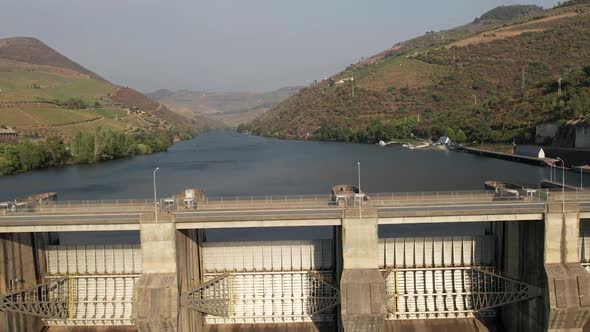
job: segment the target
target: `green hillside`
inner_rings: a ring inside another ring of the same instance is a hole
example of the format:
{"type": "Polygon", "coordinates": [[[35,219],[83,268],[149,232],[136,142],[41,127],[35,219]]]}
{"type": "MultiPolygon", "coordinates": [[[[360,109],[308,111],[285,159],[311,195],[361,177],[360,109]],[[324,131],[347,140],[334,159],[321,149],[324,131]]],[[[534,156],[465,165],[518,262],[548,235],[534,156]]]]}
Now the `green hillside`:
{"type": "Polygon", "coordinates": [[[68,163],[93,162],[164,150],[177,138],[188,138],[193,136],[200,124],[174,113],[161,104],[132,89],[119,87],[105,80],[91,71],[70,60],[36,39],[28,38],[0,39],[0,129],[5,130],[15,130],[21,140],[0,141],[0,175],[68,163]]]}
{"type": "Polygon", "coordinates": [[[401,44],[376,56],[353,65],[329,79],[303,89],[297,94],[240,129],[257,134],[289,138],[374,142],[381,139],[402,138],[414,133],[425,137],[436,137],[450,130],[466,133],[466,139],[499,142],[516,140],[527,141],[533,137],[535,124],[547,121],[564,121],[574,116],[585,116],[590,110],[590,104],[584,94],[583,73],[590,60],[590,6],[588,1],[579,1],[542,12],[532,7],[510,6],[492,10],[469,25],[442,32],[433,32],[401,44]],[[554,87],[559,77],[577,77],[563,87],[565,92],[558,96],[554,87]],[[354,77],[354,83],[348,81],[338,84],[339,80],[354,77]],[[576,109],[564,111],[568,106],[576,109]]]}

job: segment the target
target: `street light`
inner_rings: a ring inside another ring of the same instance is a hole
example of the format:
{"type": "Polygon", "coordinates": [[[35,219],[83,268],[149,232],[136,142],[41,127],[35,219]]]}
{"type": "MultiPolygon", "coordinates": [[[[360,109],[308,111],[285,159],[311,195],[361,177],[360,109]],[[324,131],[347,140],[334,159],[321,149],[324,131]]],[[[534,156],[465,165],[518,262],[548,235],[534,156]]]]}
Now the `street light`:
{"type": "Polygon", "coordinates": [[[153,177],[154,195],[154,204],[155,218],[155,222],[158,223],[158,217],[157,198],[156,179],[156,173],[159,169],[159,167],[156,167],[153,172],[153,177]]]}
{"type": "Polygon", "coordinates": [[[361,186],[361,179],[360,162],[357,162],[357,169],[358,181],[359,199],[360,197],[359,206],[359,219],[362,219],[362,199],[363,201],[361,186]]]}
{"type": "Polygon", "coordinates": [[[561,161],[562,165],[562,213],[565,213],[565,181],[564,177],[565,173],[565,164],[563,160],[561,158],[557,157],[558,160],[561,161]]]}
{"type": "Polygon", "coordinates": [[[581,166],[577,166],[580,170],[580,190],[583,190],[583,167],[588,165],[579,165],[581,166]]]}

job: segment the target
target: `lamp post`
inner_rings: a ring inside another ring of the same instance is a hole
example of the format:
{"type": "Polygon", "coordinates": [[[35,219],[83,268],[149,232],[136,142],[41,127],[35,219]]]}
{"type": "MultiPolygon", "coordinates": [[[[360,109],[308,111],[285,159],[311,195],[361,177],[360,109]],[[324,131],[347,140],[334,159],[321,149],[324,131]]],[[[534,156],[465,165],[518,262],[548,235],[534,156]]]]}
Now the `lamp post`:
{"type": "Polygon", "coordinates": [[[561,161],[562,165],[562,213],[565,213],[565,181],[564,176],[565,174],[564,169],[565,171],[565,166],[564,162],[561,158],[557,157],[558,160],[561,161]]]}
{"type": "Polygon", "coordinates": [[[359,206],[359,219],[362,219],[362,199],[363,201],[361,186],[361,179],[360,162],[357,162],[357,169],[358,181],[359,199],[360,197],[359,206]]]}
{"type": "Polygon", "coordinates": [[[576,167],[579,167],[580,171],[580,190],[583,190],[583,167],[586,165],[581,165],[576,167]]]}
{"type": "Polygon", "coordinates": [[[159,169],[159,167],[156,167],[153,172],[153,177],[154,195],[154,204],[155,218],[155,222],[158,223],[158,216],[157,197],[156,178],[156,173],[159,169]]]}

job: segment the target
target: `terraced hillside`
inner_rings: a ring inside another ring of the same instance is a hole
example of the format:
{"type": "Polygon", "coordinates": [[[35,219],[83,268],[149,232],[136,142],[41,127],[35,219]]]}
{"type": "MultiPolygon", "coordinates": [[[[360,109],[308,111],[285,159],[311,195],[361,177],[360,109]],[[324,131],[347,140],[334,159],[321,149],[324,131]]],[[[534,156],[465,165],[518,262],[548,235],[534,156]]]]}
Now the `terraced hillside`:
{"type": "Polygon", "coordinates": [[[193,119],[188,119],[174,113],[161,104],[132,89],[120,87],[105,80],[91,71],[70,60],[36,39],[28,38],[0,39],[0,128],[4,132],[16,131],[20,139],[0,137],[0,175],[8,174],[70,163],[87,163],[165,150],[174,140],[192,137],[203,123],[193,119]]]}
{"type": "Polygon", "coordinates": [[[508,6],[490,11],[470,24],[447,31],[433,32],[398,45],[373,57],[353,65],[329,79],[303,89],[297,94],[240,129],[262,135],[290,138],[373,142],[381,139],[404,138],[413,133],[423,136],[435,137],[449,131],[465,133],[465,139],[483,141],[530,141],[534,136],[534,125],[546,121],[565,121],[574,117],[585,117],[590,111],[590,98],[586,98],[585,66],[590,65],[590,1],[572,1],[553,9],[541,11],[536,7],[508,6]],[[562,76],[563,92],[558,94],[557,83],[562,76]]]}
{"type": "Polygon", "coordinates": [[[78,131],[99,127],[104,127],[122,130],[174,131],[178,136],[192,132],[197,125],[172,112],[159,103],[132,89],[119,87],[103,79],[91,71],[70,60],[36,39],[30,38],[11,38],[0,40],[0,125],[15,127],[19,133],[46,136],[57,135],[67,139],[78,131]]]}

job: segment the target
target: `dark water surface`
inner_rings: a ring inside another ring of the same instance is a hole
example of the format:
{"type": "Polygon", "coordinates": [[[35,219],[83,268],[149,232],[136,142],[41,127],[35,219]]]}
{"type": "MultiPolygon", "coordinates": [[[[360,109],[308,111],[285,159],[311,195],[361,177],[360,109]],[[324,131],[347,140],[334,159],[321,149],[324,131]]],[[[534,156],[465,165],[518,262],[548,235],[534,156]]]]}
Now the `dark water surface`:
{"type": "MultiPolygon", "coordinates": [[[[57,191],[60,200],[153,198],[152,173],[155,167],[161,167],[157,174],[158,196],[164,197],[190,187],[204,188],[208,196],[318,194],[329,194],[332,185],[345,183],[357,183],[357,161],[361,162],[362,188],[368,192],[440,191],[457,190],[483,190],[483,182],[491,179],[538,186],[539,181],[549,176],[549,169],[525,164],[476,156],[458,152],[434,150],[407,150],[398,146],[380,147],[373,145],[279,140],[239,134],[227,131],[207,132],[192,140],[178,143],[167,152],[89,165],[78,165],[32,172],[11,176],[0,177],[0,201],[40,192],[57,191]]],[[[207,230],[206,235],[207,241],[282,240],[332,238],[331,227],[301,227],[294,231],[288,228],[266,229],[239,229],[207,230]]],[[[59,235],[61,243],[120,243],[139,242],[139,232],[103,232],[90,236],[86,233],[67,233],[59,235]]],[[[485,231],[485,225],[476,223],[472,225],[430,225],[428,234],[438,234],[444,230],[456,234],[479,234],[485,231]]],[[[384,237],[405,234],[416,234],[416,226],[380,227],[380,236],[384,237]]],[[[570,184],[579,184],[579,173],[565,173],[570,184]]]]}
{"type": "MultiPolygon", "coordinates": [[[[357,182],[357,161],[361,162],[362,188],[368,192],[440,191],[455,190],[482,190],[484,181],[490,179],[537,185],[542,178],[549,176],[549,169],[525,164],[476,156],[453,151],[407,150],[398,146],[380,147],[373,145],[279,140],[239,134],[227,131],[206,132],[193,140],[177,143],[166,152],[89,165],[78,165],[37,171],[11,176],[0,177],[0,201],[40,192],[57,191],[60,200],[144,198],[153,197],[152,170],[160,166],[157,176],[159,198],[192,187],[204,188],[208,196],[307,194],[329,194],[332,185],[357,182]]],[[[580,184],[579,173],[566,173],[566,179],[573,184],[580,184]]]]}
{"type": "MultiPolygon", "coordinates": [[[[177,143],[166,152],[88,165],[78,165],[32,172],[11,176],[0,177],[0,200],[10,199],[32,193],[57,191],[60,200],[98,199],[149,198],[153,195],[152,171],[156,167],[161,167],[157,174],[158,192],[161,197],[192,187],[204,188],[208,196],[307,194],[328,194],[332,185],[357,182],[357,161],[361,162],[361,178],[363,190],[369,192],[433,191],[452,190],[483,190],[483,181],[491,179],[537,185],[542,178],[549,176],[549,169],[525,164],[476,156],[453,151],[407,150],[397,146],[382,147],[362,144],[292,141],[265,138],[226,131],[206,132],[193,140],[177,143]]],[[[579,175],[570,172],[566,177],[572,184],[579,183],[579,175]]]]}

